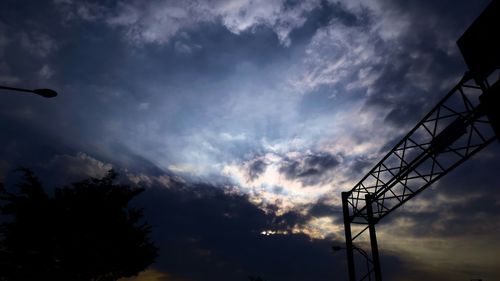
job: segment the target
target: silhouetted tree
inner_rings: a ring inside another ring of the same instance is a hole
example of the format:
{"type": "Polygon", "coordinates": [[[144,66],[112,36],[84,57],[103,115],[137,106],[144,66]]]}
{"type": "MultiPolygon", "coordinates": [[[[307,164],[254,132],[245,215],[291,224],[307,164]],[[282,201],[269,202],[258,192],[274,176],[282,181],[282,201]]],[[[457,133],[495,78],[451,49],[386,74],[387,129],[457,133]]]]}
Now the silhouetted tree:
{"type": "Polygon", "coordinates": [[[12,194],[0,185],[0,199],[4,202],[0,207],[1,214],[7,215],[0,227],[0,281],[21,280],[68,280],[83,281],[92,280],[106,281],[135,275],[153,263],[157,255],[157,249],[149,239],[150,225],[140,222],[143,216],[142,209],[128,207],[129,201],[143,191],[143,189],[113,183],[118,175],[112,170],[101,179],[91,178],[73,184],[69,187],[56,188],[53,197],[49,197],[38,180],[30,170],[21,169],[24,174],[24,180],[17,185],[20,192],[12,194]]]}

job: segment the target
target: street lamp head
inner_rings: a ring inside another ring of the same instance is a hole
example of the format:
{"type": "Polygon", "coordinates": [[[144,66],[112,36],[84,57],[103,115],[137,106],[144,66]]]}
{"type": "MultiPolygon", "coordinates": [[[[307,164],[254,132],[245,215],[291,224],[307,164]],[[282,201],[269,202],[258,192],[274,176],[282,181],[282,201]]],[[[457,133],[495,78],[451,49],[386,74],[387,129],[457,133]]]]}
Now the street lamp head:
{"type": "Polygon", "coordinates": [[[57,92],[53,90],[49,89],[36,89],[32,92],[43,97],[48,98],[56,97],[57,96],[57,92]]]}

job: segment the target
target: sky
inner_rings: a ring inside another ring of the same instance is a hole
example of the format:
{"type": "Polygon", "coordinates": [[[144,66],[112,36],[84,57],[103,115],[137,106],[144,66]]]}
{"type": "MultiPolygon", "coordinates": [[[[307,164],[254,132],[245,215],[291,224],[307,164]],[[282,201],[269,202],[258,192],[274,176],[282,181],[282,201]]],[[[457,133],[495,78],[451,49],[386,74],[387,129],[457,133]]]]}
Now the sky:
{"type": "MultiPolygon", "coordinates": [[[[157,263],[133,280],[193,281],[202,280],[248,280],[248,276],[260,276],[266,280],[346,280],[345,252],[332,252],[330,246],[344,243],[340,192],[348,190],[458,82],[467,68],[455,42],[488,4],[488,0],[465,1],[327,0],[150,0],[80,0],[4,0],[0,2],[0,86],[55,89],[60,94],[54,99],[0,91],[0,181],[15,182],[14,168],[21,166],[33,169],[49,189],[84,178],[102,176],[111,168],[121,173],[121,180],[147,188],[135,203],[146,207],[146,220],[153,225],[153,237],[161,251],[157,263]]],[[[500,203],[498,174],[500,146],[496,141],[377,225],[384,280],[500,280],[499,257],[500,203]]]]}

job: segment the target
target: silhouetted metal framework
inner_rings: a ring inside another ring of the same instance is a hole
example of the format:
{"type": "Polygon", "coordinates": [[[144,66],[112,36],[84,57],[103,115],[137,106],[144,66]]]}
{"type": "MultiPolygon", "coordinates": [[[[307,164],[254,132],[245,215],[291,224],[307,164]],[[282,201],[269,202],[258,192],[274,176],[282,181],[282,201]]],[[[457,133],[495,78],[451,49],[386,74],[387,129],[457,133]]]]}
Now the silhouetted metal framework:
{"type": "Polygon", "coordinates": [[[480,32],[498,16],[499,4],[495,0],[464,34],[458,43],[464,53],[468,67],[473,70],[466,72],[462,79],[448,93],[413,129],[396,144],[392,150],[361,179],[350,191],[342,193],[347,258],[350,281],[356,281],[353,244],[365,231],[369,232],[371,251],[371,259],[367,259],[372,266],[359,280],[371,279],[373,274],[376,281],[382,281],[375,225],[383,218],[425,189],[498,138],[500,140],[499,120],[500,98],[500,80],[490,86],[488,76],[499,68],[499,56],[500,48],[490,48],[474,47],[472,40],[483,39],[482,45],[485,40],[480,32]],[[490,56],[483,54],[478,57],[488,63],[483,63],[474,57],[474,49],[490,50],[490,56]],[[350,227],[354,224],[361,225],[360,230],[354,233],[350,227]]]}
{"type": "Polygon", "coordinates": [[[446,97],[442,100],[353,188],[349,193],[348,201],[352,223],[366,223],[369,219],[367,214],[366,195],[372,195],[373,211],[373,219],[379,220],[410,199],[486,146],[494,140],[495,136],[480,104],[474,104],[474,100],[479,101],[479,94],[483,93],[479,86],[469,82],[473,82],[467,74],[462,81],[450,91],[446,97]],[[475,93],[470,93],[471,88],[475,93]]]}

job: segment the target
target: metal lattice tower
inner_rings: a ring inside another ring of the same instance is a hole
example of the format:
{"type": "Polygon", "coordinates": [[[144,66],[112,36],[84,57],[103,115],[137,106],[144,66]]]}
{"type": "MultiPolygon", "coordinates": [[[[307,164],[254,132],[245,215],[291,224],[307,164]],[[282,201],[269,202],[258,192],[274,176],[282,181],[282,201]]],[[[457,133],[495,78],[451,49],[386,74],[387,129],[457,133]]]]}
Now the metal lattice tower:
{"type": "Polygon", "coordinates": [[[490,75],[500,68],[500,46],[498,34],[487,34],[490,27],[497,31],[500,26],[500,1],[493,1],[481,15],[468,29],[458,41],[459,46],[469,69],[458,83],[405,137],[348,192],[342,192],[342,196],[349,277],[350,281],[356,281],[353,248],[353,242],[368,229],[371,246],[371,268],[359,280],[370,279],[373,274],[376,281],[382,281],[375,226],[381,219],[412,198],[491,143],[496,139],[500,140],[500,80],[489,84],[490,75]],[[353,224],[362,225],[361,230],[353,233],[351,228],[353,224]]]}

